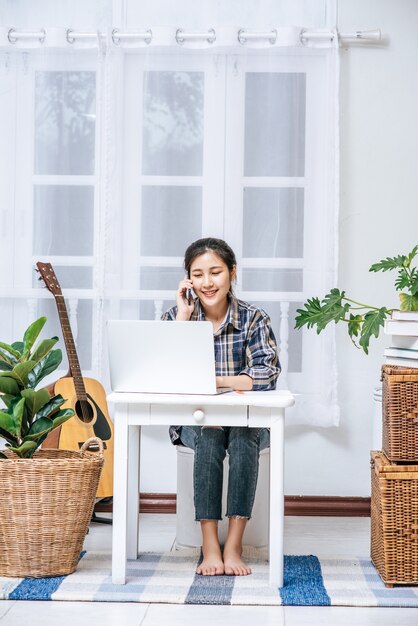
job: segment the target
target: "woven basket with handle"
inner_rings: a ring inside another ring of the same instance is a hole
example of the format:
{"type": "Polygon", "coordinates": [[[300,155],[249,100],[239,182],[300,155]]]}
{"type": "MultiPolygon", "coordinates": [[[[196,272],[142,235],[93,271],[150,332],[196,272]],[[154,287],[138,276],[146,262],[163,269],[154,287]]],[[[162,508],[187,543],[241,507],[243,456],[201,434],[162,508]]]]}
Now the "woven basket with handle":
{"type": "Polygon", "coordinates": [[[103,464],[103,442],[97,438],[89,438],[77,452],[57,449],[41,449],[30,459],[24,459],[6,451],[7,459],[0,459],[0,576],[13,577],[45,577],[71,574],[76,568],[93,510],[97,488],[103,464]]]}
{"type": "Polygon", "coordinates": [[[385,584],[390,587],[396,584],[418,584],[418,465],[401,465],[390,462],[382,451],[371,451],[371,483],[372,487],[371,508],[371,558],[385,584]]]}
{"type": "Polygon", "coordinates": [[[382,365],[382,384],[383,450],[388,459],[397,462],[418,462],[418,368],[414,369],[396,366],[382,365]]]}

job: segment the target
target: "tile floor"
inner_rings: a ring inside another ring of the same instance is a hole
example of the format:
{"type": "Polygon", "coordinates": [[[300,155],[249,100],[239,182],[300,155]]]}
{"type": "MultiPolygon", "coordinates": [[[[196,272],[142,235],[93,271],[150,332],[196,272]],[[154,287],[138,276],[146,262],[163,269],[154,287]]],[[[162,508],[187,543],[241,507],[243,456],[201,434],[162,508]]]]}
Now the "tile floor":
{"type": "MultiPolygon", "coordinates": [[[[121,603],[45,602],[2,601],[0,605],[0,626],[21,626],[26,623],[32,626],[140,626],[193,626],[197,623],[201,626],[208,626],[213,623],[231,626],[248,626],[258,622],[266,626],[307,626],[344,626],[418,626],[418,609],[315,607],[255,607],[207,606],[121,603]]],[[[285,527],[285,553],[304,553],[345,555],[368,554],[370,519],[364,518],[287,517],[285,527]]],[[[158,551],[171,550],[175,539],[175,515],[142,514],[141,519],[141,545],[143,550],[158,551]]],[[[111,525],[92,524],[85,543],[86,550],[111,550],[111,525]]]]}

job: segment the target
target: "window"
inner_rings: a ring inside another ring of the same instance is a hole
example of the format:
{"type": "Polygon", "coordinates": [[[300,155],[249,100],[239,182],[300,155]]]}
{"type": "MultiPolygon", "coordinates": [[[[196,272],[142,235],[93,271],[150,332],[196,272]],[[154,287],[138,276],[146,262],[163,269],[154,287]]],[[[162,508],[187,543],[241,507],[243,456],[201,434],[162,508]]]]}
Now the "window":
{"type": "Polygon", "coordinates": [[[328,74],[329,51],[295,49],[268,53],[264,50],[236,53],[195,51],[149,54],[132,50],[120,52],[112,72],[105,72],[107,60],[85,51],[72,55],[62,52],[47,57],[19,52],[12,57],[17,67],[7,78],[16,93],[16,111],[8,100],[10,127],[4,129],[16,152],[10,156],[17,170],[4,163],[11,179],[18,181],[13,192],[5,193],[15,221],[8,228],[2,255],[13,260],[11,274],[4,277],[2,323],[8,337],[16,339],[37,314],[49,316],[48,335],[61,334],[54,302],[32,273],[36,260],[51,261],[64,290],[83,373],[102,377],[107,371],[106,355],[103,349],[104,317],[156,319],[174,302],[174,293],[183,273],[182,263],[186,245],[202,236],[218,236],[230,242],[238,257],[238,296],[257,304],[269,312],[279,344],[282,369],[281,386],[316,393],[321,368],[311,368],[318,360],[315,334],[293,330],[296,309],[313,293],[320,293],[328,287],[327,244],[332,241],[333,210],[329,201],[328,74]]]}
{"type": "MultiPolygon", "coordinates": [[[[97,356],[92,339],[95,316],[97,293],[94,282],[99,224],[97,193],[98,185],[98,164],[96,122],[96,57],[82,59],[58,53],[47,59],[39,55],[16,54],[16,64],[24,63],[24,70],[15,81],[17,108],[15,130],[16,158],[15,215],[12,259],[13,301],[7,298],[7,306],[2,316],[11,318],[9,339],[17,339],[29,323],[38,316],[46,315],[49,321],[45,331],[49,336],[61,335],[55,303],[36,276],[34,270],[36,261],[51,262],[67,299],[67,307],[78,348],[78,355],[85,373],[97,369],[97,356]]],[[[61,345],[64,357],[60,372],[56,376],[65,373],[68,369],[64,346],[61,345]]]]}
{"type": "MultiPolygon", "coordinates": [[[[128,56],[125,67],[124,152],[125,175],[123,189],[123,266],[118,313],[123,317],[158,319],[163,311],[174,303],[174,291],[183,275],[182,262],[186,246],[198,237],[213,236],[225,238],[238,255],[238,296],[262,307],[270,314],[277,339],[281,342],[281,358],[283,367],[295,386],[313,349],[311,338],[293,329],[296,312],[306,297],[320,288],[317,271],[323,264],[320,243],[309,240],[315,222],[327,220],[326,200],[320,183],[325,177],[318,156],[324,148],[325,120],[320,112],[324,107],[321,85],[325,60],[320,54],[307,56],[302,53],[289,56],[242,55],[233,57],[200,55],[171,57],[163,55],[145,60],[139,55],[128,56]]],[[[314,389],[315,381],[312,375],[307,385],[314,389]]]]}

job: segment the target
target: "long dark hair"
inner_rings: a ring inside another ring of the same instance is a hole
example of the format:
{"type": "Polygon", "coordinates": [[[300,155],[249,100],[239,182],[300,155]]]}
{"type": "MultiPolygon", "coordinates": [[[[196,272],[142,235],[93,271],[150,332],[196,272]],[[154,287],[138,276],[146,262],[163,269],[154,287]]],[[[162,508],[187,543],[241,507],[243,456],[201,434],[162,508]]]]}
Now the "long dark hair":
{"type": "MultiPolygon", "coordinates": [[[[190,269],[192,264],[195,259],[206,252],[211,251],[221,258],[223,262],[227,265],[230,275],[236,265],[236,259],[235,254],[232,249],[224,240],[209,237],[200,239],[189,245],[185,252],[184,265],[187,274],[190,278],[190,269]]],[[[232,294],[232,285],[230,291],[232,294]]]]}

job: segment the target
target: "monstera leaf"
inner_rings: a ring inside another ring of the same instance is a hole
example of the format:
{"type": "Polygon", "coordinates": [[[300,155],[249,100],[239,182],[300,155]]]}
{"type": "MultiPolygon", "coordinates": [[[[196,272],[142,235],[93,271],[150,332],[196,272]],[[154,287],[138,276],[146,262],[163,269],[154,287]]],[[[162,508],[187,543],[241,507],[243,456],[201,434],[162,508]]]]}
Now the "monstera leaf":
{"type": "MultiPolygon", "coordinates": [[[[321,300],[317,297],[310,298],[304,303],[303,308],[297,310],[298,314],[295,319],[295,328],[300,329],[305,325],[309,328],[316,327],[318,334],[324,330],[329,323],[333,322],[337,323],[342,322],[347,323],[349,336],[356,347],[363,349],[366,354],[368,353],[371,336],[378,337],[386,318],[391,316],[393,309],[382,307],[376,307],[358,302],[347,297],[345,291],[334,288],[321,300]]],[[[416,245],[409,254],[386,258],[372,265],[368,271],[372,272],[397,270],[398,274],[395,283],[395,289],[399,291],[405,289],[409,290],[399,294],[400,310],[405,311],[418,311],[418,269],[410,266],[418,253],[418,245],[416,245]]]]}

